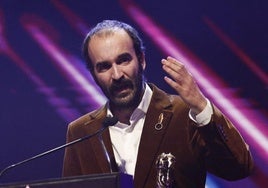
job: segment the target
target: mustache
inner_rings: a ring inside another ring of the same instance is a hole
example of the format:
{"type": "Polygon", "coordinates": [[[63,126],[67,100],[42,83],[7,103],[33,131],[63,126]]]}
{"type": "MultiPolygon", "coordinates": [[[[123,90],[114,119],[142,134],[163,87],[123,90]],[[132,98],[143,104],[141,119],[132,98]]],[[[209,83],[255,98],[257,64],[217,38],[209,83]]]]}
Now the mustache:
{"type": "Polygon", "coordinates": [[[122,79],[114,81],[113,80],[111,87],[110,85],[110,89],[109,89],[111,93],[115,91],[119,90],[123,88],[133,88],[133,84],[131,80],[123,78],[122,79]]]}

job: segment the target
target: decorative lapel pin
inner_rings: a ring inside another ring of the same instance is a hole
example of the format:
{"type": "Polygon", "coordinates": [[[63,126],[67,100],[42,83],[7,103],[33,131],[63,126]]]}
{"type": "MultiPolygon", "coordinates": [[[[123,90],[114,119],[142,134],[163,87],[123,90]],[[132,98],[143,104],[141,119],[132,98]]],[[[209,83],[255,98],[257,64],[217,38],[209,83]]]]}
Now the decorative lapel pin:
{"type": "Polygon", "coordinates": [[[161,130],[163,127],[163,123],[162,125],[163,119],[163,113],[162,113],[159,115],[158,122],[155,126],[156,131],[157,130],[161,130]]]}

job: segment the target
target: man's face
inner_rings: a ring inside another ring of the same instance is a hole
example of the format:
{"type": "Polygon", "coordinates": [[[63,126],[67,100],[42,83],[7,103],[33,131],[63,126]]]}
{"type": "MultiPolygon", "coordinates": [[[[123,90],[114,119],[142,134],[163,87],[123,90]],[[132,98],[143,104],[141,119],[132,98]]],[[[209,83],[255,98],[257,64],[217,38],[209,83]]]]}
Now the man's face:
{"type": "Polygon", "coordinates": [[[110,100],[110,104],[116,107],[120,107],[124,108],[133,106],[138,104],[141,98],[143,85],[142,87],[142,73],[145,68],[145,64],[144,57],[141,62],[139,62],[136,55],[131,38],[129,36],[125,31],[120,29],[115,32],[107,34],[100,35],[96,35],[92,37],[88,45],[88,52],[94,67],[93,74],[94,72],[95,79],[105,95],[110,100]]]}

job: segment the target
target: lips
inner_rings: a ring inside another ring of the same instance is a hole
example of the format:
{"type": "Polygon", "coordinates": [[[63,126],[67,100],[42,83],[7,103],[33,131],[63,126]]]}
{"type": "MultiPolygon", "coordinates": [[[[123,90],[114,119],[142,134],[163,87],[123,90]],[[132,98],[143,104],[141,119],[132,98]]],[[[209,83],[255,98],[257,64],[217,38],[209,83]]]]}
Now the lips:
{"type": "Polygon", "coordinates": [[[113,96],[120,97],[124,97],[128,95],[129,93],[133,88],[133,84],[129,81],[126,80],[126,81],[118,83],[111,84],[113,85],[111,86],[110,90],[113,96]]]}

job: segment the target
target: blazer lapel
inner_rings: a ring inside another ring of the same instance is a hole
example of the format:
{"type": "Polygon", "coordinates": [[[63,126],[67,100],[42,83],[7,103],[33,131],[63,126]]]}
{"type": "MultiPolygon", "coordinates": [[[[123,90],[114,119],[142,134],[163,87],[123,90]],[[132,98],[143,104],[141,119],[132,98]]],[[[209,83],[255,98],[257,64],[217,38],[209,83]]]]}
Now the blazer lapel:
{"type": "Polygon", "coordinates": [[[166,130],[169,125],[170,120],[173,114],[169,108],[171,104],[167,97],[165,93],[153,86],[153,94],[151,102],[147,113],[140,142],[138,155],[137,158],[137,162],[135,172],[135,176],[134,181],[139,180],[135,182],[135,187],[144,187],[146,180],[150,174],[150,170],[155,168],[155,162],[157,157],[160,153],[159,149],[162,141],[166,132],[166,130]]]}
{"type": "MultiPolygon", "coordinates": [[[[101,143],[98,138],[98,135],[95,136],[95,137],[91,139],[91,144],[95,154],[98,165],[103,173],[107,173],[111,172],[110,166],[108,161],[105,155],[105,153],[102,147],[101,143]]],[[[108,128],[106,128],[101,134],[103,140],[109,156],[113,172],[117,172],[118,171],[113,152],[112,145],[108,128]]],[[[94,125],[90,125],[90,133],[95,132],[101,129],[102,127],[102,123],[106,116],[107,107],[104,107],[95,115],[91,117],[92,121],[93,119],[94,125]]]]}

